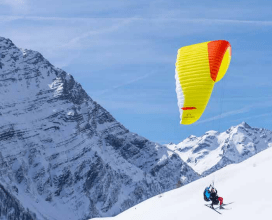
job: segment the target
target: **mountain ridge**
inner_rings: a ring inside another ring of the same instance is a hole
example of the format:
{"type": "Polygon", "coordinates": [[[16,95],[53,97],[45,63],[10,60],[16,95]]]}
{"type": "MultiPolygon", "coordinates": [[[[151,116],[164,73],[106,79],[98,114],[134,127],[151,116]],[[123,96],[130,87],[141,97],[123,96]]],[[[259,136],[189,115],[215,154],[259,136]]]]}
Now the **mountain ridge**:
{"type": "Polygon", "coordinates": [[[111,114],[90,98],[81,86],[71,75],[60,69],[56,68],[39,53],[34,51],[17,48],[10,39],[0,38],[0,115],[1,119],[0,128],[0,145],[1,159],[6,166],[0,168],[0,183],[28,209],[35,213],[38,219],[85,219],[102,216],[113,216],[144,200],[160,193],[176,188],[177,184],[183,185],[200,178],[180,157],[164,146],[150,141],[131,132],[113,118],[111,114]]]}
{"type": "Polygon", "coordinates": [[[238,163],[272,146],[272,132],[269,130],[261,128],[251,128],[245,121],[235,126],[233,126],[226,131],[221,133],[216,131],[208,131],[202,137],[190,136],[178,144],[169,144],[165,146],[177,153],[182,159],[198,173],[203,176],[205,176],[232,163],[238,163]]]}

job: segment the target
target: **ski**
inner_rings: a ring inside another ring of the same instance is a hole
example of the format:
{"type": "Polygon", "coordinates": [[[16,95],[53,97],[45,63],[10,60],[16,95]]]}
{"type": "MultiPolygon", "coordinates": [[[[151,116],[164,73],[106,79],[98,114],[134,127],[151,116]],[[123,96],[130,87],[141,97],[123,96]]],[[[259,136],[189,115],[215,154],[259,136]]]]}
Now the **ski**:
{"type": "Polygon", "coordinates": [[[231,210],[231,208],[227,208],[223,207],[219,208],[221,207],[217,207],[214,209],[221,210],[231,210]]]}
{"type": "Polygon", "coordinates": [[[220,212],[213,208],[209,205],[205,204],[205,206],[206,206],[213,210],[219,214],[223,214],[221,213],[220,212]]]}
{"type": "Polygon", "coordinates": [[[231,204],[235,202],[229,202],[231,203],[222,204],[222,207],[220,208],[220,206],[219,206],[213,209],[220,209],[227,210],[231,210],[233,208],[227,206],[231,204]]]}
{"type": "Polygon", "coordinates": [[[229,202],[231,203],[229,203],[223,204],[225,203],[221,204],[224,206],[229,205],[235,202],[229,202]]]}

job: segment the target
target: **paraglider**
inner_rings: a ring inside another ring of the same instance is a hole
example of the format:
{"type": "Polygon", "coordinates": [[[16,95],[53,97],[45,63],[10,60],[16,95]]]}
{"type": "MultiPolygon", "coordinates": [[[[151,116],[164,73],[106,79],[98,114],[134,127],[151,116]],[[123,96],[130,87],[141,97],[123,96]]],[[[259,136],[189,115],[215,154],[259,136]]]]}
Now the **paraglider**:
{"type": "Polygon", "coordinates": [[[221,80],[227,71],[231,58],[231,46],[229,42],[225,40],[216,40],[183,47],[178,50],[175,73],[176,85],[176,90],[180,114],[181,124],[187,125],[196,122],[202,115],[209,101],[215,83],[221,80]]]}
{"type": "Polygon", "coordinates": [[[213,202],[210,204],[206,204],[204,205],[212,209],[218,213],[221,214],[223,214],[217,210],[220,209],[230,210],[232,208],[230,207],[224,208],[227,206],[233,203],[234,202],[227,203],[223,203],[223,197],[219,197],[217,194],[217,190],[215,189],[214,184],[212,186],[210,183],[210,186],[206,187],[203,193],[204,199],[207,202],[213,202]],[[214,205],[219,205],[219,207],[215,208],[214,205]]]}
{"type": "Polygon", "coordinates": [[[223,202],[223,198],[218,196],[217,194],[217,190],[214,188],[212,188],[211,191],[210,195],[210,199],[212,202],[211,206],[213,209],[213,205],[218,205],[219,201],[220,203],[220,209],[224,208],[222,206],[223,202]]]}

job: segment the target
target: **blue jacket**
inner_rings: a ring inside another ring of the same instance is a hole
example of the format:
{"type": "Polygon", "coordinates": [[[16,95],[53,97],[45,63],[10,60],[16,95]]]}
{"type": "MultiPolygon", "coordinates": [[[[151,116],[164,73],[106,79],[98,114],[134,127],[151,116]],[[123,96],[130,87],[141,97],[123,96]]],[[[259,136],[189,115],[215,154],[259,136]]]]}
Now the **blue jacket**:
{"type": "Polygon", "coordinates": [[[208,186],[205,190],[205,194],[206,198],[210,200],[210,195],[211,195],[209,191],[209,187],[208,186]]]}

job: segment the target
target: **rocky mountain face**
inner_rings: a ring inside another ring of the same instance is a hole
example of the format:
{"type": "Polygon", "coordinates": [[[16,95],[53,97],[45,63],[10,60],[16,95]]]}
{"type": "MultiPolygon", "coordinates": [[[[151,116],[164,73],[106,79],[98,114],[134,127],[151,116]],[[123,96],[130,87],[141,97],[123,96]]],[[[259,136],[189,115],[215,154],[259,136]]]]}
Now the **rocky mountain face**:
{"type": "Polygon", "coordinates": [[[191,136],[186,139],[177,145],[173,144],[166,145],[167,147],[175,152],[191,167],[198,173],[205,176],[229,164],[238,163],[252,156],[269,147],[272,147],[272,132],[268,130],[250,127],[247,123],[243,122],[237,126],[234,126],[222,133],[214,131],[207,132],[201,137],[191,136]]]}
{"type": "MultiPolygon", "coordinates": [[[[26,220],[36,220],[36,216],[35,213],[31,213],[28,209],[26,211],[18,199],[7,191],[1,184],[0,186],[0,219],[4,219],[21,220],[19,219],[26,220]]],[[[14,188],[15,191],[18,189],[14,188]]]]}
{"type": "Polygon", "coordinates": [[[50,220],[61,219],[87,219],[102,216],[113,216],[146,199],[158,194],[188,183],[197,179],[199,175],[174,152],[166,147],[152,142],[131,132],[118,122],[103,108],[89,97],[72,76],[50,64],[40,53],[34,51],[19,49],[8,39],[0,38],[0,185],[0,216],[9,219],[46,219],[50,220]]]}

